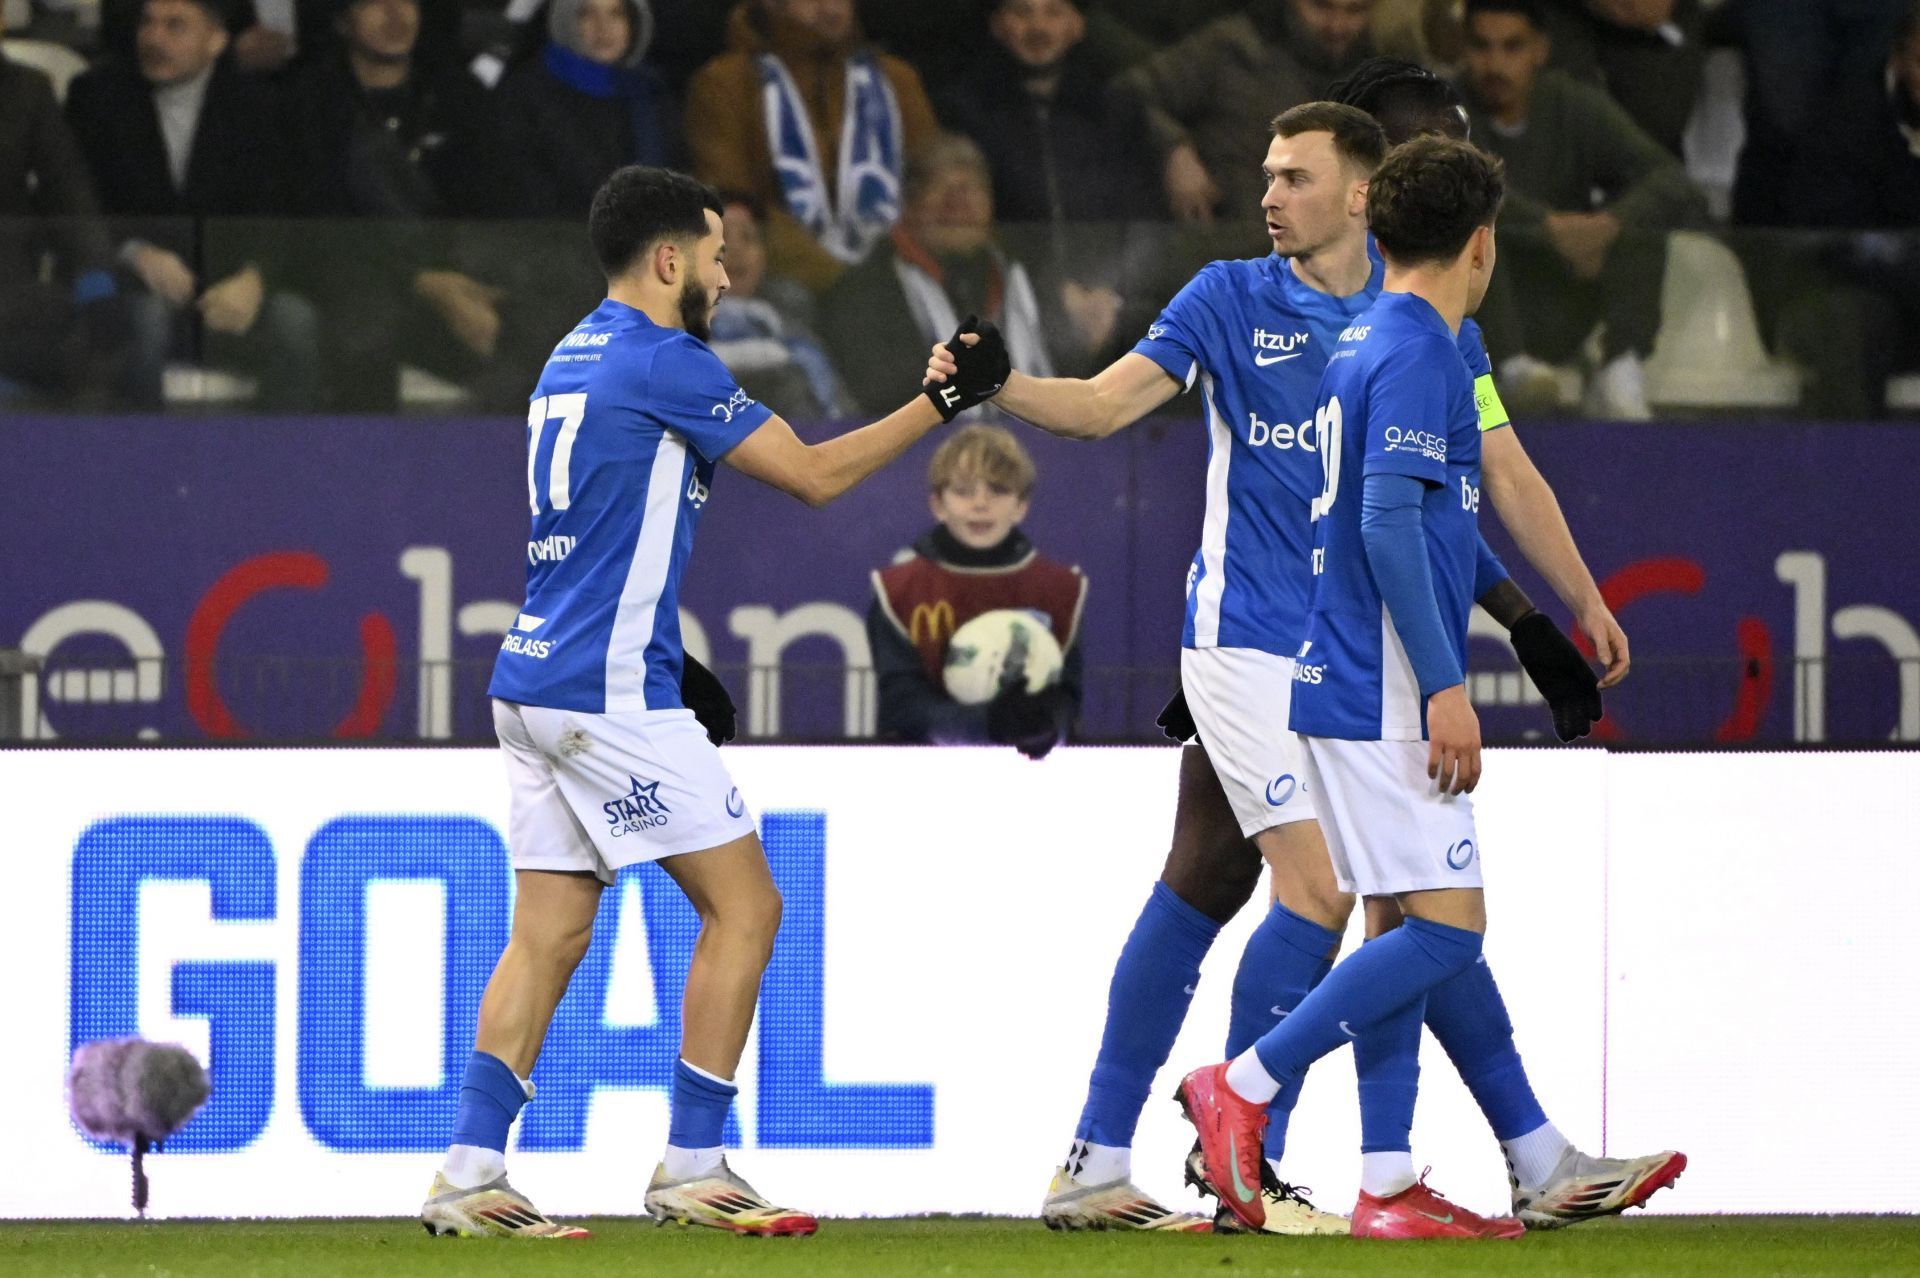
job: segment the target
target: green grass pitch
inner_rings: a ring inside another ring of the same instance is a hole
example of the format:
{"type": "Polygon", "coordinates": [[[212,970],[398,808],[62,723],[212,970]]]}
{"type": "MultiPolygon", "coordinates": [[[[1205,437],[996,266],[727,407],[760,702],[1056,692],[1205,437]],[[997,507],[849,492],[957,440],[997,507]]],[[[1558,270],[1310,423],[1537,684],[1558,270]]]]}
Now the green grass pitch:
{"type": "Polygon", "coordinates": [[[411,1220],[171,1222],[33,1222],[0,1224],[0,1274],[15,1278],[31,1275],[142,1275],[148,1278],[253,1275],[323,1278],[332,1275],[616,1276],[632,1278],[741,1274],[767,1278],[863,1278],[867,1275],[1039,1275],[1045,1278],[1177,1278],[1181,1275],[1278,1275],[1305,1278],[1366,1278],[1373,1275],[1588,1275],[1623,1278],[1645,1275],[1832,1275],[1837,1278],[1920,1274],[1920,1217],[1670,1217],[1606,1221],[1508,1243],[1392,1243],[1246,1237],[1148,1237],[1113,1234],[1051,1235],[1034,1220],[980,1219],[829,1220],[813,1239],[744,1239],[624,1218],[587,1221],[596,1237],[576,1244],[430,1238],[411,1220]]]}

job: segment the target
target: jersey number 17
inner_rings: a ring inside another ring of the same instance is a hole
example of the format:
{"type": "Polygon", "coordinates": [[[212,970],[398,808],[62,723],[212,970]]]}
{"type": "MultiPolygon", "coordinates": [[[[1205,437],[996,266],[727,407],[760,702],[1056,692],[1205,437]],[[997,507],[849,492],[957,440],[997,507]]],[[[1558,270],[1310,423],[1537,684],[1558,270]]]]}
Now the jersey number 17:
{"type": "Polygon", "coordinates": [[[587,395],[582,392],[545,395],[531,402],[528,417],[529,434],[527,476],[530,510],[537,517],[541,512],[540,495],[536,478],[536,462],[547,423],[553,419],[562,423],[553,448],[547,487],[551,508],[556,511],[568,509],[570,504],[570,459],[586,411],[587,395]]]}

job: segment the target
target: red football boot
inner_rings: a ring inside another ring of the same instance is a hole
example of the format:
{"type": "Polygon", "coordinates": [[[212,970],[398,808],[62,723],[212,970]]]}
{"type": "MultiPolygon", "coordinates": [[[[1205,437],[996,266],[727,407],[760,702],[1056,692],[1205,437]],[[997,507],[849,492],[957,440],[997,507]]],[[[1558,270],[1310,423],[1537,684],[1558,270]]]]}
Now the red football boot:
{"type": "Polygon", "coordinates": [[[1267,1122],[1267,1107],[1242,1098],[1226,1083],[1226,1063],[1196,1069],[1182,1080],[1175,1095],[1186,1117],[1198,1129],[1205,1179],[1222,1204],[1250,1230],[1260,1230],[1265,1221],[1265,1205],[1261,1194],[1264,1132],[1267,1122]]]}
{"type": "Polygon", "coordinates": [[[1351,1236],[1358,1238],[1402,1239],[1519,1238],[1527,1229],[1517,1218],[1486,1218],[1448,1201],[1426,1185],[1424,1172],[1418,1182],[1397,1194],[1382,1199],[1362,1191],[1351,1219],[1351,1236]]]}

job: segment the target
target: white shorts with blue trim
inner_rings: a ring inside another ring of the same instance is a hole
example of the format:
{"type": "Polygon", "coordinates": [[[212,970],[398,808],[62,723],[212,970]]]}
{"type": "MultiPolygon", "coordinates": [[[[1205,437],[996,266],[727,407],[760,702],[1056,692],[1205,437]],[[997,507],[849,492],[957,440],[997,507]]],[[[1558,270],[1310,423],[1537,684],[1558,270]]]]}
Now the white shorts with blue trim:
{"type": "Polygon", "coordinates": [[[590,872],[611,885],[619,868],[723,845],[755,831],[757,825],[719,755],[690,710],[629,711],[601,714],[524,705],[493,699],[494,724],[506,763],[510,789],[509,848],[514,869],[590,872]]]}
{"type": "Polygon", "coordinates": [[[1295,666],[1293,659],[1250,648],[1211,647],[1181,650],[1181,683],[1202,744],[1246,838],[1266,829],[1317,817],[1304,770],[1299,736],[1288,727],[1295,666]]]}
{"type": "Polygon", "coordinates": [[[1445,795],[1427,774],[1428,742],[1416,740],[1363,741],[1303,736],[1306,772],[1313,789],[1337,881],[1343,891],[1376,897],[1439,888],[1482,888],[1481,859],[1471,795],[1445,795]]]}

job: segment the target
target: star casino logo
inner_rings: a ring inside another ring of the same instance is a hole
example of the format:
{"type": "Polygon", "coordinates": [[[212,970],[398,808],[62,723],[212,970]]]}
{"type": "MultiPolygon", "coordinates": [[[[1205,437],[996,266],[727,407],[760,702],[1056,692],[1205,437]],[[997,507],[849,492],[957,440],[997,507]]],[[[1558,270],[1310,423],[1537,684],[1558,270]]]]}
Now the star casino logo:
{"type": "Polygon", "coordinates": [[[613,837],[665,826],[671,811],[658,797],[659,782],[642,782],[630,775],[631,791],[602,805],[613,837]]]}

